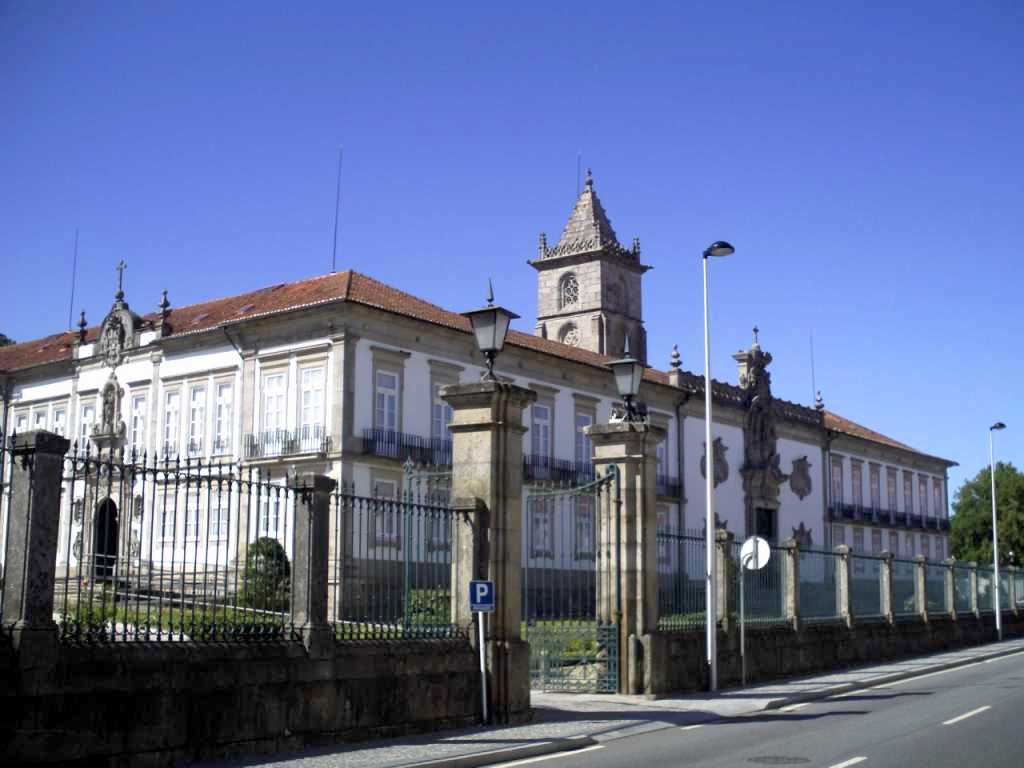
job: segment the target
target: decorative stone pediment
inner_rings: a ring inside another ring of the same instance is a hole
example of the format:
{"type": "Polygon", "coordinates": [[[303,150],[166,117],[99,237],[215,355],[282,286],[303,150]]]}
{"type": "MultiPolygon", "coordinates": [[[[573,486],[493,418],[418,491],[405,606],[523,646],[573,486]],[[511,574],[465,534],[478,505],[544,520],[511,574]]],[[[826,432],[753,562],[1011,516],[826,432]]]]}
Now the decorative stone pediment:
{"type": "Polygon", "coordinates": [[[790,489],[802,500],[812,492],[812,480],[810,472],[811,465],[807,456],[803,456],[793,461],[792,470],[789,476],[789,481],[790,489]]]}
{"type": "Polygon", "coordinates": [[[124,301],[123,280],[123,273],[127,266],[122,260],[118,266],[118,288],[112,308],[103,321],[97,342],[96,354],[111,368],[115,368],[122,362],[126,351],[136,346],[137,342],[136,333],[141,319],[131,311],[129,305],[124,301]]]}
{"type": "MultiPolygon", "coordinates": [[[[714,486],[716,487],[724,482],[728,479],[730,470],[726,457],[726,453],[728,448],[720,437],[713,440],[714,460],[714,486]]],[[[704,441],[702,455],[700,459],[700,469],[702,477],[707,478],[707,445],[704,441]]]]}

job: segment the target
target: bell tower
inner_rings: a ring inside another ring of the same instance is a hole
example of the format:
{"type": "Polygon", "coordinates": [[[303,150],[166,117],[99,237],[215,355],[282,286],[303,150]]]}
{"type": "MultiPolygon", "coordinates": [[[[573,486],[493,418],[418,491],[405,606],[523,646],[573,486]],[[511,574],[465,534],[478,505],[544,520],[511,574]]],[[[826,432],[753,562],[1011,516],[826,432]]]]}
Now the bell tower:
{"type": "Polygon", "coordinates": [[[639,240],[635,238],[628,249],[620,244],[594,188],[592,173],[588,170],[585,184],[558,242],[554,247],[549,247],[545,234],[541,234],[537,258],[528,262],[538,271],[538,314],[535,331],[536,335],[610,356],[621,356],[628,336],[630,350],[641,360],[646,360],[646,334],[643,326],[641,280],[649,266],[641,264],[639,240]]]}

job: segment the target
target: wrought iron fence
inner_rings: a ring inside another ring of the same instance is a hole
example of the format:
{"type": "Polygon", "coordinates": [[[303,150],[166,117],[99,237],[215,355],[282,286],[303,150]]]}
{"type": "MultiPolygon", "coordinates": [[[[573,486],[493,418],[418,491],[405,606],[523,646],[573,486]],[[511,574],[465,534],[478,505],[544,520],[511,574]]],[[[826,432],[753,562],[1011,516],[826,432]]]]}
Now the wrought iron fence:
{"type": "Polygon", "coordinates": [[[246,434],[244,439],[245,457],[249,459],[257,459],[309,453],[325,454],[331,451],[331,439],[322,425],[306,426],[296,430],[275,429],[256,433],[246,434]]]}
{"type": "Polygon", "coordinates": [[[799,612],[801,619],[808,621],[818,621],[835,619],[840,616],[838,598],[837,557],[834,553],[801,548],[799,552],[799,612]]]}
{"type": "Polygon", "coordinates": [[[954,565],[953,569],[954,601],[955,609],[957,613],[967,613],[973,611],[973,601],[971,592],[972,588],[972,582],[971,573],[973,569],[968,566],[954,565]]]}
{"type": "Polygon", "coordinates": [[[733,542],[731,556],[729,563],[730,573],[729,605],[730,613],[739,614],[739,591],[740,579],[743,578],[745,620],[749,624],[773,624],[786,622],[785,596],[786,592],[785,567],[786,550],[771,545],[769,561],[756,570],[741,567],[740,553],[742,546],[742,542],[733,542]]]}
{"type": "Polygon", "coordinates": [[[918,614],[919,610],[917,602],[915,584],[916,564],[911,560],[894,559],[892,563],[892,612],[895,617],[904,617],[918,614]]]}
{"type": "Polygon", "coordinates": [[[949,566],[933,563],[926,563],[924,567],[925,571],[925,603],[926,611],[930,614],[948,614],[950,610],[946,600],[946,576],[949,566]]]}
{"type": "Polygon", "coordinates": [[[448,505],[447,487],[433,490],[428,484],[390,497],[357,495],[351,487],[345,486],[332,495],[332,530],[329,610],[336,638],[347,641],[365,640],[435,638],[464,636],[468,628],[453,624],[451,606],[453,590],[452,571],[453,550],[458,548],[459,530],[453,510],[448,505]]]}
{"type": "Polygon", "coordinates": [[[850,598],[852,610],[855,617],[873,617],[882,615],[882,604],[881,577],[883,562],[880,558],[866,555],[851,554],[850,558],[851,562],[850,573],[850,598]]]}
{"type": "Polygon", "coordinates": [[[275,478],[252,468],[240,472],[236,465],[158,459],[117,452],[98,455],[87,450],[72,450],[65,460],[62,501],[62,534],[56,563],[55,608],[60,637],[66,641],[169,641],[278,638],[290,634],[290,568],[293,492],[275,478]]]}
{"type": "Polygon", "coordinates": [[[595,481],[595,468],[591,462],[578,462],[570,460],[559,459],[543,454],[523,454],[523,480],[529,484],[548,484],[562,486],[573,486],[586,484],[595,481]]]}
{"type": "Polygon", "coordinates": [[[1014,574],[1014,594],[1016,601],[1016,605],[1018,608],[1024,605],[1024,573],[1018,572],[1014,574]]]}
{"type": "Polygon", "coordinates": [[[404,461],[410,459],[416,464],[427,466],[452,466],[452,443],[450,438],[438,437],[426,437],[385,429],[364,429],[362,440],[364,454],[404,461]]]}
{"type": "Polygon", "coordinates": [[[706,588],[706,544],[704,539],[698,536],[666,530],[657,533],[658,569],[658,628],[667,631],[681,631],[705,627],[706,588]]]}

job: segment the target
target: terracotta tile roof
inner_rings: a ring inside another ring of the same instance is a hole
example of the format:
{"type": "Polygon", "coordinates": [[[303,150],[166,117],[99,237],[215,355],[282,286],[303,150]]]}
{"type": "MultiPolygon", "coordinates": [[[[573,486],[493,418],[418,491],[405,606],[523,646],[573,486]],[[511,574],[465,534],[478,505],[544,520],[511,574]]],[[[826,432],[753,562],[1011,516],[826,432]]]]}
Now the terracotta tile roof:
{"type": "MultiPolygon", "coordinates": [[[[354,271],[345,271],[272,286],[258,290],[171,309],[169,320],[172,329],[171,338],[208,331],[230,323],[287,312],[335,301],[347,301],[469,333],[471,328],[467,318],[354,271]]],[[[76,332],[64,332],[49,337],[0,348],[0,372],[12,372],[70,359],[76,332]]],[[[551,355],[604,370],[611,357],[518,331],[511,330],[507,340],[508,345],[551,355]]],[[[829,429],[916,453],[914,449],[826,410],[825,425],[829,429]]],[[[742,391],[734,385],[715,381],[716,396],[728,401],[740,402],[742,391]]],[[[703,378],[685,370],[682,374],[683,387],[692,392],[703,392],[703,378]]],[[[658,385],[669,385],[669,374],[649,367],[644,374],[644,380],[658,385]]],[[[141,316],[142,328],[151,327],[160,316],[155,312],[141,316]]],[[[100,325],[86,330],[86,343],[97,339],[100,325]]],[[[811,412],[804,406],[785,402],[793,410],[811,412]]]]}
{"type": "Polygon", "coordinates": [[[955,467],[956,463],[943,458],[924,453],[910,446],[854,422],[830,411],[826,410],[824,414],[824,424],[826,429],[874,442],[942,461],[955,467]]]}

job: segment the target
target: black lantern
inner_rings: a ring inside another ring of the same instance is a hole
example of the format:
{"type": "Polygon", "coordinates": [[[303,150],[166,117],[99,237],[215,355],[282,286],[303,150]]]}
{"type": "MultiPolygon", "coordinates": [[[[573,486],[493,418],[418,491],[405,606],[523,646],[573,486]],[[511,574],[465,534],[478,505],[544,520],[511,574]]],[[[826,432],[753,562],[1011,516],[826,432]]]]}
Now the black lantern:
{"type": "Polygon", "coordinates": [[[461,313],[470,320],[478,347],[485,358],[486,364],[486,370],[480,379],[484,381],[496,381],[493,371],[494,360],[503,347],[511,320],[519,318],[519,316],[499,306],[494,306],[493,288],[489,280],[488,305],[483,308],[461,313]]]}
{"type": "Polygon", "coordinates": [[[613,372],[618,392],[625,402],[627,421],[636,421],[636,410],[634,401],[639,391],[645,365],[630,354],[628,335],[625,341],[623,355],[621,359],[608,363],[613,372]]]}

